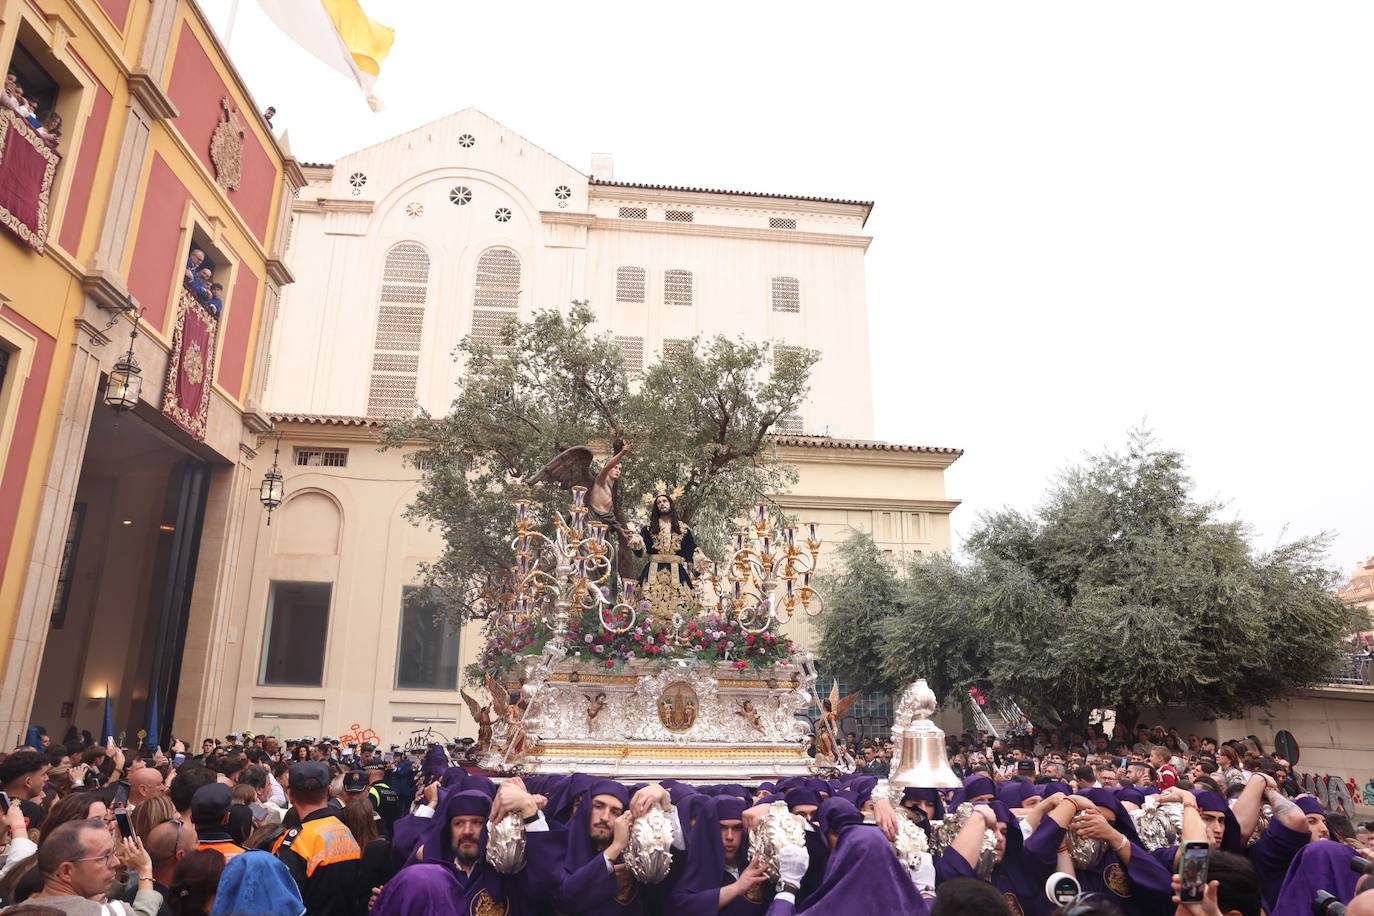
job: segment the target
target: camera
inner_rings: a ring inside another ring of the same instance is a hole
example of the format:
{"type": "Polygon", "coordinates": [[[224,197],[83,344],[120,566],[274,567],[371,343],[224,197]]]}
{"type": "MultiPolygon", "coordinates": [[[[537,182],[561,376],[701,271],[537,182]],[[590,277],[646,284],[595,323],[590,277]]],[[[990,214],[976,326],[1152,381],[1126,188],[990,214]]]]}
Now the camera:
{"type": "Polygon", "coordinates": [[[1073,876],[1063,872],[1056,872],[1046,881],[1045,890],[1048,900],[1057,905],[1067,905],[1079,896],[1081,889],[1079,882],[1073,876]]]}
{"type": "Polygon", "coordinates": [[[1347,907],[1331,894],[1325,891],[1318,891],[1313,902],[1312,909],[1314,916],[1345,916],[1347,907]]]}
{"type": "Polygon", "coordinates": [[[1357,856],[1351,859],[1350,866],[1352,870],[1362,875],[1374,875],[1374,861],[1357,856]]]}

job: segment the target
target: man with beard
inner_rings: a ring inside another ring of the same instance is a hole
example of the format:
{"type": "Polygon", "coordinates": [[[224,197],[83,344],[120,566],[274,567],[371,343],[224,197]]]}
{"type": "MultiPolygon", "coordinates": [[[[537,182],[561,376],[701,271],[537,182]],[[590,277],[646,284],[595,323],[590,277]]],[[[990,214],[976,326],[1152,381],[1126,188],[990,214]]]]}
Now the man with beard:
{"type": "Polygon", "coordinates": [[[629,809],[629,792],[622,784],[611,780],[597,780],[587,791],[586,800],[581,804],[569,823],[562,883],[555,898],[557,910],[570,916],[598,916],[602,914],[641,914],[646,912],[646,901],[627,866],[619,860],[628,843],[633,816],[629,809]]]}
{"type": "Polygon", "coordinates": [[[682,876],[671,892],[669,911],[680,916],[714,916],[717,912],[731,916],[760,916],[767,910],[771,889],[764,886],[765,874],[761,866],[749,861],[747,839],[742,820],[747,803],[739,796],[723,795],[699,803],[687,840],[687,862],[682,876]]]}
{"type": "Polygon", "coordinates": [[[1091,788],[1066,797],[1048,813],[1025,843],[1026,853],[1046,867],[1054,867],[1061,848],[1067,850],[1076,842],[1084,842],[1091,862],[1075,861],[1077,877],[1085,893],[1105,893],[1129,916],[1144,916],[1169,910],[1172,894],[1171,873],[1142,847],[1129,814],[1109,789],[1091,788]]]}

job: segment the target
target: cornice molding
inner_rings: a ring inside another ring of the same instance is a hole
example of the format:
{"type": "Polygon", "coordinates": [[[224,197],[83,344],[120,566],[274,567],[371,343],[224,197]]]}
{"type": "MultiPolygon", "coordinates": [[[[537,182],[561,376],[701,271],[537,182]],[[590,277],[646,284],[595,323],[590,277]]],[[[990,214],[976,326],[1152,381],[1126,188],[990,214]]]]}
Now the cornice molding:
{"type": "Polygon", "coordinates": [[[294,275],[282,260],[271,256],[266,263],[268,281],[278,287],[294,283],[295,281],[294,275]]]}
{"type": "Polygon", "coordinates": [[[285,156],[283,162],[284,174],[293,192],[306,186],[307,179],[299,161],[293,156],[285,156]]]}
{"type": "Polygon", "coordinates": [[[142,106],[151,120],[160,121],[170,120],[179,116],[179,110],[153,76],[146,71],[136,70],[128,76],[128,85],[131,96],[142,106]]]}
{"type": "Polygon", "coordinates": [[[562,211],[540,211],[540,218],[543,223],[552,224],[582,226],[591,227],[596,221],[597,217],[591,213],[573,213],[562,211]]]}
{"type": "Polygon", "coordinates": [[[82,289],[102,310],[123,312],[129,300],[129,293],[121,278],[109,271],[99,268],[92,268],[79,275],[82,289]]]}
{"type": "MultiPolygon", "coordinates": [[[[863,204],[797,200],[789,198],[734,194],[726,192],[694,192],[686,190],[666,190],[591,183],[588,187],[589,200],[630,200],[661,204],[693,204],[704,207],[729,207],[760,211],[768,210],[843,216],[856,219],[862,223],[867,218],[869,207],[863,204]]],[[[786,233],[793,230],[778,230],[786,233]]]]}
{"type": "Polygon", "coordinates": [[[375,209],[375,202],[367,200],[356,200],[320,197],[312,200],[303,199],[297,199],[293,205],[293,212],[316,213],[341,212],[371,214],[375,209]]]}
{"type": "Polygon", "coordinates": [[[104,328],[98,327],[82,317],[78,317],[74,320],[78,335],[85,335],[91,347],[96,348],[102,347],[109,343],[110,339],[105,332],[104,328]]]}
{"type": "Polygon", "coordinates": [[[889,466],[913,468],[929,468],[946,469],[961,456],[941,453],[870,450],[865,449],[823,448],[788,446],[778,446],[777,452],[781,460],[794,464],[832,463],[850,465],[889,466]]]}
{"type": "Polygon", "coordinates": [[[241,415],[244,426],[254,435],[262,436],[272,432],[273,426],[270,416],[256,403],[250,402],[241,415]]]}
{"type": "Polygon", "coordinates": [[[866,250],[872,241],[870,236],[749,227],[686,223],[628,220],[603,217],[596,217],[591,225],[594,230],[638,232],[798,243],[860,248],[866,250]]]}
{"type": "Polygon", "coordinates": [[[948,515],[961,504],[961,500],[941,499],[910,499],[879,497],[864,497],[814,496],[784,494],[774,497],[779,506],[789,509],[811,508],[816,509],[846,509],[892,511],[925,512],[948,515]]]}

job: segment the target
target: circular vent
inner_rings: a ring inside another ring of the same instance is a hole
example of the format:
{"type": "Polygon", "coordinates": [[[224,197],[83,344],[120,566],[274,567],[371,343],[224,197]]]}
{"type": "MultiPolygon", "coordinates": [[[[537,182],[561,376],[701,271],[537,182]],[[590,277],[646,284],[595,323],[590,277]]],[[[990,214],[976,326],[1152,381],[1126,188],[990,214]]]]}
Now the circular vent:
{"type": "Polygon", "coordinates": [[[416,202],[409,202],[405,208],[405,212],[408,217],[414,218],[418,218],[423,215],[424,209],[423,204],[416,202]]]}
{"type": "Polygon", "coordinates": [[[361,188],[367,183],[367,177],[364,173],[356,172],[350,175],[348,180],[350,185],[356,189],[361,188]]]}
{"type": "Polygon", "coordinates": [[[572,193],[571,188],[565,185],[559,185],[554,192],[557,199],[561,201],[566,201],[571,197],[572,193]]]}
{"type": "Polygon", "coordinates": [[[508,222],[511,218],[512,214],[510,209],[502,207],[495,210],[495,219],[499,222],[503,223],[508,222]]]}
{"type": "Polygon", "coordinates": [[[450,190],[449,200],[456,206],[465,206],[472,200],[472,192],[467,187],[461,186],[456,186],[450,190]]]}
{"type": "Polygon", "coordinates": [[[474,136],[465,132],[458,139],[459,145],[464,148],[470,148],[474,146],[476,141],[474,136]]]}

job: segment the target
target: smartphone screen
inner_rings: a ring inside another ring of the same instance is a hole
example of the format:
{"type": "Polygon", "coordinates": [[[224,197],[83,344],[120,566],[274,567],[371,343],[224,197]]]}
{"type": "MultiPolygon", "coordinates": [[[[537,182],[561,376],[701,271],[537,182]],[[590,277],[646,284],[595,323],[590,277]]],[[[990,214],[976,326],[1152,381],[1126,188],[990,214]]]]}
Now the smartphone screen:
{"type": "Polygon", "coordinates": [[[115,820],[121,837],[128,838],[134,835],[131,825],[129,815],[127,811],[117,811],[115,814],[115,820]]]}
{"type": "Polygon", "coordinates": [[[1210,848],[1207,842],[1190,842],[1184,845],[1179,866],[1179,873],[1181,886],[1179,898],[1181,902],[1200,902],[1203,898],[1207,883],[1207,870],[1210,848]]]}
{"type": "Polygon", "coordinates": [[[128,784],[122,781],[118,783],[113,800],[113,807],[122,808],[127,805],[129,790],[128,784]]]}

